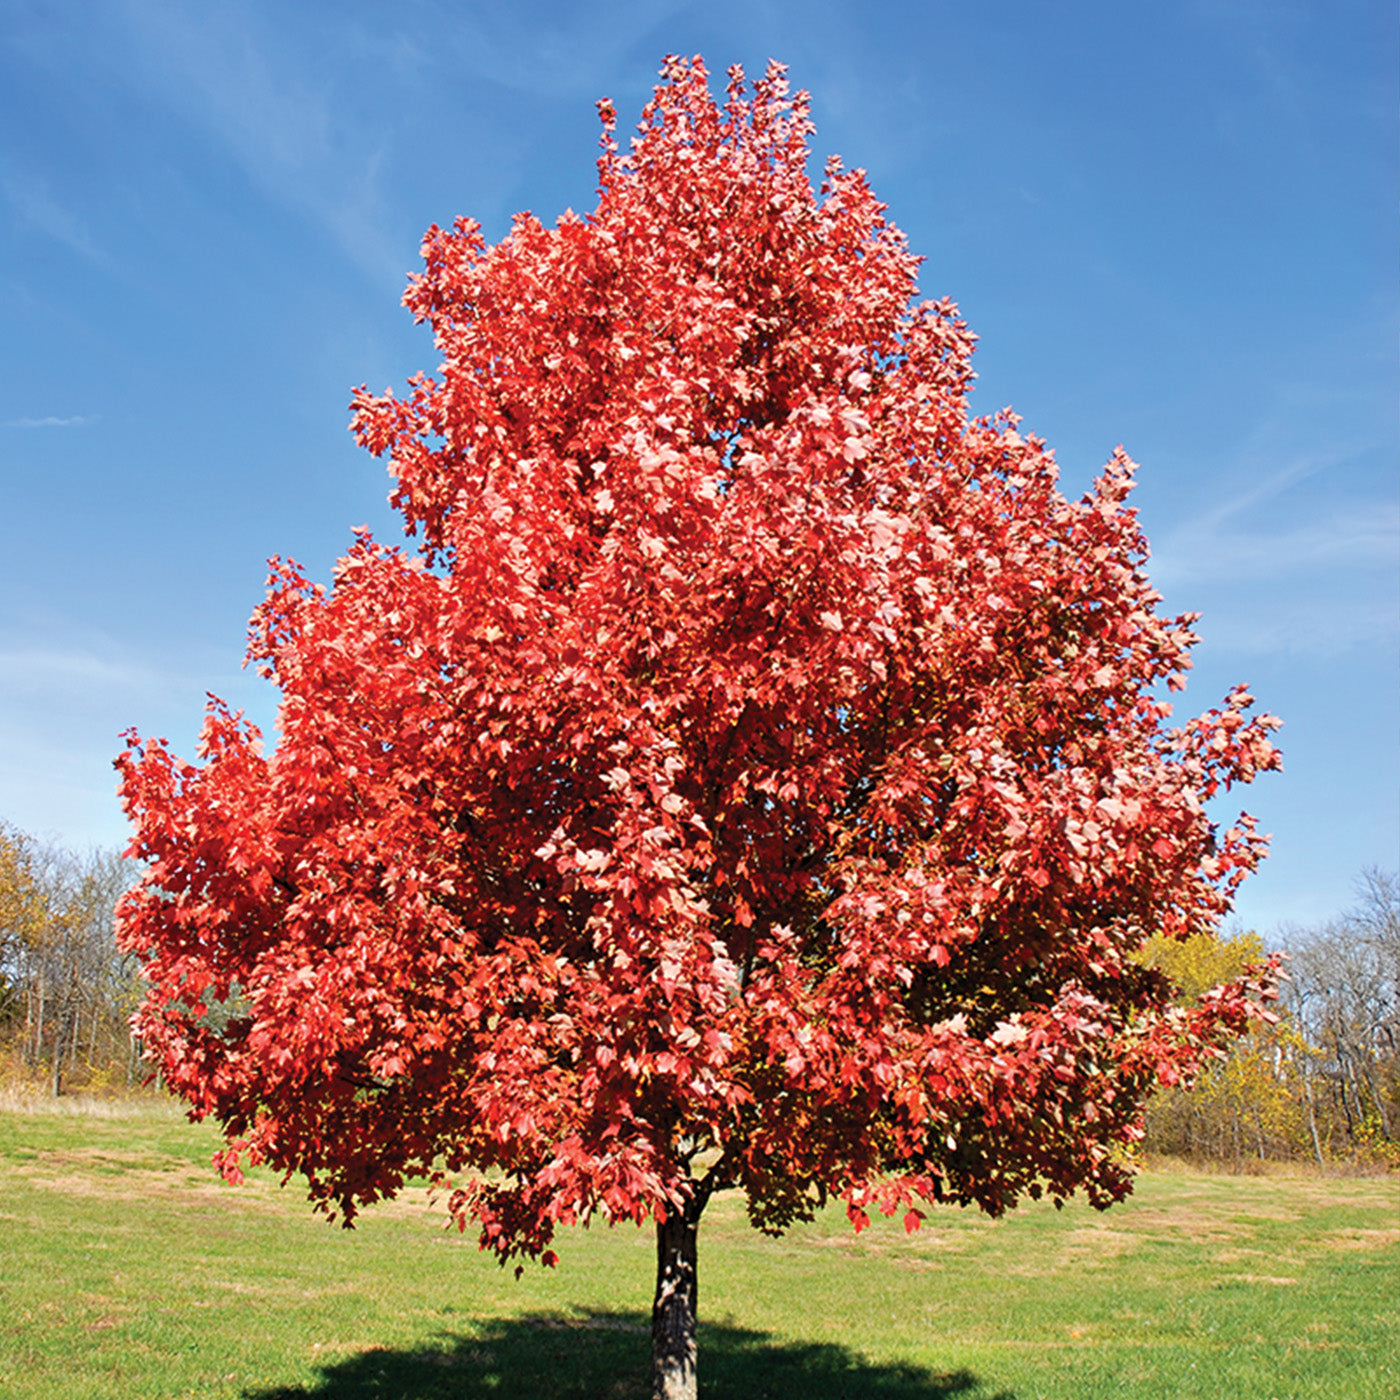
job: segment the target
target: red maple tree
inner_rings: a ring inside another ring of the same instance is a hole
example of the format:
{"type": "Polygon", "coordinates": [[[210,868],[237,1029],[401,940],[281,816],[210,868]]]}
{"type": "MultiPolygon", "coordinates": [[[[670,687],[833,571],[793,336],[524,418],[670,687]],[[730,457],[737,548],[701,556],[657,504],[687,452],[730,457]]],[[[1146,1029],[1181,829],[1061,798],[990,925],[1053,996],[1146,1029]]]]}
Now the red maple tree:
{"type": "Polygon", "coordinates": [[[356,393],[355,433],[389,462],[415,554],[359,537],[325,588],[281,562],[252,624],[250,657],[282,690],[277,746],[212,702],[195,765],[133,734],[118,767],[146,878],[120,912],[124,943],[142,954],[150,987],[137,1026],[172,1087],[226,1130],[225,1174],[247,1161],[305,1175],[313,1200],[343,1218],[429,1172],[455,1179],[450,1210],[500,1256],[553,1257],[556,1227],[597,1218],[656,1222],[654,1381],[658,1396],[693,1393],[696,1222],[715,1189],[738,1188],[757,1226],[776,1232],[837,1195],[859,1230],[874,1207],[917,1225],[926,1202],[972,1203],[998,1214],[1024,1196],[1122,1198],[1144,1097],[1240,1030],[1269,991],[1267,969],[1184,1012],[1137,955],[1148,935],[1212,929],[1264,849],[1249,817],[1217,836],[1204,800],[1279,760],[1245,690],[1176,729],[1161,688],[1180,688],[1195,619],[1158,615],[1121,450],[1080,502],[1060,495],[1053,455],[1010,414],[970,415],[972,337],[951,303],[916,301],[916,260],[860,173],[830,160],[819,192],[808,183],[807,102],[774,64],[749,93],[737,69],[718,105],[701,62],[670,59],[629,150],[619,151],[606,101],[598,209],[547,228],[526,213],[490,248],[473,221],[429,230],[405,304],[432,327],[442,365],[400,397],[356,393]]]}

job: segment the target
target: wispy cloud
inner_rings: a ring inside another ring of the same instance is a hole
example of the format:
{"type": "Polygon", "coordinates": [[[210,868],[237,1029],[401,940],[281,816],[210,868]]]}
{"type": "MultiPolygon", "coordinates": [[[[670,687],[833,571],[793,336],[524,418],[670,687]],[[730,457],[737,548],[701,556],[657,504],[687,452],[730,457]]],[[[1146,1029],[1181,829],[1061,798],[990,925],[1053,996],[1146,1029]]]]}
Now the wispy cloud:
{"type": "Polygon", "coordinates": [[[21,224],[54,239],[88,260],[100,265],[108,265],[108,255],[95,243],[78,217],[53,197],[44,181],[8,169],[0,173],[0,192],[21,224]]]}
{"type": "MultiPolygon", "coordinates": [[[[296,24],[268,20],[274,9],[240,2],[194,7],[162,0],[126,0],[118,12],[129,43],[120,49],[135,71],[124,75],[222,147],[266,197],[316,223],[349,258],[376,278],[390,276],[396,288],[417,256],[417,227],[406,245],[391,203],[396,134],[442,119],[421,109],[427,93],[467,85],[467,100],[454,110],[470,113],[501,89],[560,97],[604,96],[618,67],[636,44],[656,32],[655,59],[668,47],[661,34],[685,0],[620,0],[600,25],[593,9],[547,5],[451,7],[433,18],[431,41],[409,6],[401,19],[391,5],[368,20],[351,6],[312,54],[296,24]]],[[[494,128],[472,157],[487,187],[516,180],[527,138],[494,128]]],[[[439,140],[462,139],[444,129],[439,140]]]]}
{"type": "MultiPolygon", "coordinates": [[[[688,7],[684,0],[620,0],[609,7],[607,23],[600,23],[593,7],[520,4],[458,8],[450,25],[443,24],[440,47],[433,53],[406,36],[398,39],[396,61],[426,69],[444,61],[455,69],[504,88],[533,95],[545,91],[593,100],[605,94],[594,90],[600,74],[615,68],[652,34],[659,35],[649,59],[657,65],[667,48],[675,48],[675,39],[666,37],[673,17],[688,7]]],[[[722,74],[725,59],[707,53],[722,74]]]]}
{"type": "Polygon", "coordinates": [[[158,690],[170,684],[170,678],[132,659],[100,656],[97,652],[79,647],[64,650],[22,645],[0,648],[0,676],[5,679],[7,692],[12,696],[20,694],[42,694],[48,697],[80,695],[86,697],[109,694],[115,690],[158,690]]]}
{"type": "Polygon", "coordinates": [[[1150,575],[1175,605],[1203,612],[1202,634],[1214,648],[1244,656],[1291,656],[1312,662],[1370,648],[1393,649],[1399,628],[1393,602],[1395,573],[1400,561],[1400,513],[1375,467],[1387,448],[1343,402],[1316,402],[1303,385],[1262,418],[1216,475],[1216,485],[1187,517],[1155,537],[1150,575]],[[1299,424],[1299,415],[1317,420],[1299,424]]]}
{"type": "Polygon", "coordinates": [[[1328,571],[1388,566],[1400,556],[1400,525],[1391,511],[1376,503],[1337,508],[1324,516],[1276,529],[1229,523],[1238,512],[1225,506],[1169,534],[1161,548],[1155,549],[1150,574],[1160,587],[1204,582],[1277,580],[1328,571]]]}
{"type": "Polygon", "coordinates": [[[272,40],[260,43],[254,14],[239,6],[190,8],[145,0],[133,0],[124,7],[144,85],[221,145],[268,198],[320,224],[351,259],[374,275],[402,279],[404,256],[390,235],[376,176],[382,156],[382,133],[370,138],[352,110],[336,103],[329,80],[308,78],[313,69],[280,52],[272,40]]]}
{"type": "Polygon", "coordinates": [[[2,426],[6,428],[30,429],[41,428],[60,428],[81,426],[97,420],[95,416],[81,415],[62,417],[49,415],[41,417],[21,417],[4,421],[2,426]]]}
{"type": "Polygon", "coordinates": [[[124,844],[127,835],[116,798],[112,760],[120,748],[120,733],[136,714],[150,714],[173,688],[191,686],[121,651],[119,643],[86,645],[75,639],[71,646],[0,642],[0,811],[27,831],[61,833],[64,843],[124,844]]]}
{"type": "MultiPolygon", "coordinates": [[[[1234,494],[1193,519],[1188,528],[1195,531],[1206,531],[1217,529],[1227,521],[1277,497],[1291,487],[1337,464],[1342,454],[1334,451],[1324,454],[1313,454],[1297,457],[1282,467],[1266,473],[1244,490],[1234,494]]],[[[1251,457],[1258,457],[1257,447],[1249,453],[1251,457]]]]}
{"type": "Polygon", "coordinates": [[[1309,451],[1291,453],[1281,465],[1275,452],[1280,425],[1271,418],[1258,427],[1219,480],[1235,484],[1154,540],[1152,577],[1160,586],[1229,581],[1262,581],[1391,565],[1400,557],[1400,522],[1392,500],[1359,499],[1355,491],[1356,464],[1374,454],[1375,444],[1361,440],[1335,440],[1309,451]]]}
{"type": "Polygon", "coordinates": [[[1362,598],[1324,601],[1293,597],[1271,599],[1267,605],[1247,610],[1232,609],[1221,612],[1207,608],[1202,626],[1205,638],[1218,653],[1240,657],[1278,655],[1299,657],[1314,665],[1322,658],[1336,658],[1360,648],[1382,649],[1392,655],[1400,635],[1400,623],[1388,599],[1362,598]]]}

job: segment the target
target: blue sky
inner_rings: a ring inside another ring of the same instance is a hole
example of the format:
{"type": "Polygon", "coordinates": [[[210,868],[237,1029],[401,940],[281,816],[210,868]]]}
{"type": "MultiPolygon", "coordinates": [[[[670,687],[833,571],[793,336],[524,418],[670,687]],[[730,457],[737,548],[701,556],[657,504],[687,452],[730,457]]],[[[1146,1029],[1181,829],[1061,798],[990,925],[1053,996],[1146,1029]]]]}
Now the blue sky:
{"type": "Polygon", "coordinates": [[[923,293],[953,296],[980,337],[978,407],[1014,406],[1056,450],[1068,491],[1077,495],[1119,441],[1142,465],[1138,499],[1167,607],[1204,613],[1188,706],[1203,710],[1242,679],[1282,718],[1286,770],[1243,792],[1275,851],[1239,900],[1240,919],[1259,928],[1321,920],[1347,904],[1362,865],[1396,866],[1400,766],[1397,291],[1397,19],[1390,0],[855,4],[763,0],[594,4],[319,3],[8,2],[0,25],[0,818],[75,846],[124,842],[110,762],[128,725],[190,752],[209,690],[271,727],[276,696],[238,665],[269,554],[292,555],[323,578],[359,523],[396,538],[382,465],[356,449],[346,429],[350,388],[395,386],[435,361],[429,339],[397,304],[426,225],[470,213],[496,238],[521,207],[545,218],[593,205],[598,96],[634,122],[665,52],[702,53],[714,73],[779,57],[814,98],[815,150],[863,167],[924,263],[923,293]]]}

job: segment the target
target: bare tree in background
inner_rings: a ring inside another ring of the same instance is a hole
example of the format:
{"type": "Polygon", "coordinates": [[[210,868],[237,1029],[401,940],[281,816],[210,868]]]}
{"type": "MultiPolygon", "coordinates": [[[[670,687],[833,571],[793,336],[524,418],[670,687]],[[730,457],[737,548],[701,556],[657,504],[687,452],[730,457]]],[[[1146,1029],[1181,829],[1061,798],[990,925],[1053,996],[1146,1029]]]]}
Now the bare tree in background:
{"type": "Polygon", "coordinates": [[[68,1081],[86,1083],[134,1078],[137,1062],[127,1023],[137,999],[137,977],[133,959],[118,952],[113,935],[113,911],[117,899],[137,873],[115,853],[101,850],[80,854],[44,844],[7,825],[0,825],[0,1036],[8,1043],[12,1066],[45,1083],[56,1096],[68,1081]]]}
{"type": "Polygon", "coordinates": [[[1314,1146],[1319,1157],[1342,1138],[1362,1147],[1379,1142],[1392,1144],[1400,1134],[1400,882],[1395,873],[1370,868],[1358,879],[1358,902],[1351,910],[1318,929],[1294,931],[1284,1005],[1296,1021],[1305,1046],[1299,1060],[1314,1146]]]}
{"type": "MultiPolygon", "coordinates": [[[[1290,955],[1277,1024],[1258,1025],[1223,1057],[1206,1065],[1190,1089],[1178,1086],[1159,1092],[1147,1106],[1145,1148],[1150,1152],[1243,1165],[1245,1159],[1313,1157],[1320,1165],[1347,1160],[1400,1164],[1400,878],[1373,867],[1357,878],[1357,901],[1350,910],[1320,926],[1282,928],[1271,941],[1290,955]]],[[[1250,932],[1235,932],[1215,941],[1155,939],[1147,947],[1151,962],[1173,978],[1187,1001],[1264,955],[1265,941],[1250,932]]]]}

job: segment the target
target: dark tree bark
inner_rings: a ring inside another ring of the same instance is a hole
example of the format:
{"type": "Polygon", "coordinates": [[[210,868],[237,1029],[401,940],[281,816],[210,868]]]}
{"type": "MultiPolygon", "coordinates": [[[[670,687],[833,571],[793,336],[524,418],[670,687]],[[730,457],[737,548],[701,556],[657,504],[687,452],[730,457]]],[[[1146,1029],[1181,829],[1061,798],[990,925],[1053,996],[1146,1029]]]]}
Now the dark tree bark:
{"type": "Polygon", "coordinates": [[[708,1182],[698,1186],[683,1208],[673,1210],[664,1221],[657,1223],[657,1279],[652,1320],[652,1400],[697,1400],[697,1243],[699,1218],[710,1193],[708,1182]]]}

